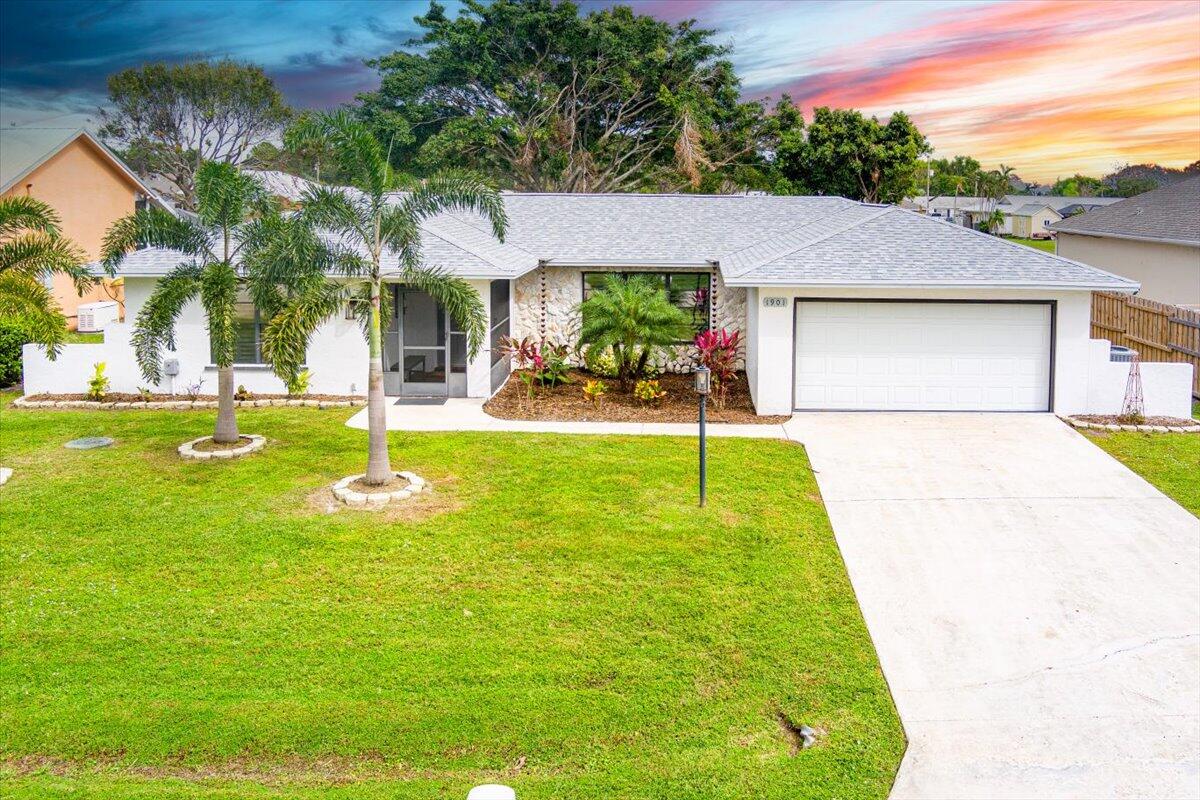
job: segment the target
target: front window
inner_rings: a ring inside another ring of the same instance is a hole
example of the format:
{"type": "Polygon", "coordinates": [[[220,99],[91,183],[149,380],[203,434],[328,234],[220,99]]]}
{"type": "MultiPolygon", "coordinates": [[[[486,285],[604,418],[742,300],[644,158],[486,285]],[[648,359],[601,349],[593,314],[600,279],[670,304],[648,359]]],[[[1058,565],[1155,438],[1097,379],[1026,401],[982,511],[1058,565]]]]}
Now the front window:
{"type": "MultiPolygon", "coordinates": [[[[235,304],[233,317],[234,345],[233,364],[265,364],[262,353],[262,335],[265,323],[261,315],[247,295],[243,291],[235,304]]],[[[217,360],[215,353],[211,353],[214,364],[217,360]]]]}
{"type": "Polygon", "coordinates": [[[666,292],[671,302],[682,310],[690,319],[694,334],[709,330],[711,314],[711,277],[709,273],[623,271],[619,272],[588,272],[583,274],[583,299],[587,300],[593,291],[602,288],[610,275],[615,275],[625,280],[636,275],[659,286],[666,292]]]}

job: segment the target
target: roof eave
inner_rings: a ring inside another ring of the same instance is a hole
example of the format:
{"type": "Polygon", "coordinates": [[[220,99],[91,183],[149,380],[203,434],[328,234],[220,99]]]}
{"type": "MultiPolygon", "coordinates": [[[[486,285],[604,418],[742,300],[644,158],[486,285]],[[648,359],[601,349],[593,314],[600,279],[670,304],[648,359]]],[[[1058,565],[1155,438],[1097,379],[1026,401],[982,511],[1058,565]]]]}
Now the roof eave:
{"type": "Polygon", "coordinates": [[[732,287],[767,287],[824,288],[871,288],[972,289],[1066,291],[1103,291],[1137,293],[1141,288],[1139,283],[1074,283],[967,281],[952,282],[931,280],[885,281],[868,280],[856,281],[838,279],[827,281],[801,280],[783,278],[767,279],[726,278],[725,285],[732,287]]]}
{"type": "Polygon", "coordinates": [[[1064,234],[1135,241],[1141,241],[1155,243],[1171,244],[1183,246],[1200,248],[1200,240],[1193,240],[1164,237],[1144,236],[1103,232],[1075,230],[1064,228],[1051,228],[1055,233],[1064,234]]]}

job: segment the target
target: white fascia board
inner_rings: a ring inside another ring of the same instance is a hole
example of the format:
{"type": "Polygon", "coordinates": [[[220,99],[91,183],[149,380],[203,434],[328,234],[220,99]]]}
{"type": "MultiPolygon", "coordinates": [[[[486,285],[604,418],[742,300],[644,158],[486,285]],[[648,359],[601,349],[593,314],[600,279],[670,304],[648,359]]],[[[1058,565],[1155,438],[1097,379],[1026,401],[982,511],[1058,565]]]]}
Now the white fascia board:
{"type": "Polygon", "coordinates": [[[698,268],[709,269],[715,267],[716,263],[710,260],[696,261],[621,260],[609,259],[586,260],[565,259],[548,259],[541,262],[547,267],[592,268],[617,267],[622,268],[685,268],[694,269],[698,268]]]}
{"type": "Polygon", "coordinates": [[[1135,282],[1118,284],[1072,283],[1029,283],[980,281],[976,282],[964,281],[955,282],[935,281],[885,281],[871,280],[853,281],[841,280],[819,281],[798,281],[793,279],[753,280],[739,280],[735,278],[726,278],[726,286],[741,287],[846,288],[907,288],[912,287],[926,289],[986,289],[990,290],[1103,291],[1135,293],[1140,291],[1141,285],[1135,282]]]}

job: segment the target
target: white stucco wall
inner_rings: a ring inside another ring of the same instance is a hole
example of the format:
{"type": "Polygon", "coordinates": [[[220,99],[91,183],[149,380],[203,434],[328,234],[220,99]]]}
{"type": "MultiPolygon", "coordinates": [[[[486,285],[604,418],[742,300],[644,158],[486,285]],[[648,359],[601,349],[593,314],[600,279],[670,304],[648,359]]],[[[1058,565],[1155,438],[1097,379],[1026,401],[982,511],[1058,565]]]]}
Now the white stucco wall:
{"type": "MultiPolygon", "coordinates": [[[[513,335],[519,338],[526,337],[574,346],[578,340],[580,319],[576,309],[583,298],[583,272],[630,271],[647,271],[614,267],[593,267],[583,268],[546,266],[539,268],[515,280],[512,293],[513,319],[513,335]]],[[[727,287],[718,272],[712,282],[714,328],[746,331],[746,290],[741,288],[727,287]]],[[[689,371],[694,359],[694,347],[679,347],[676,357],[661,366],[672,371],[689,371]]],[[[695,268],[662,269],[661,271],[713,273],[711,269],[695,268]]]]}
{"type": "MultiPolygon", "coordinates": [[[[217,386],[217,370],[211,362],[208,332],[203,310],[198,300],[187,304],[176,326],[176,351],[163,357],[179,359],[180,374],[153,387],[142,378],[135,362],[131,340],[134,319],[154,287],[154,278],[126,278],[126,322],[107,327],[103,344],[69,344],[56,361],[49,361],[41,349],[28,345],[24,352],[25,393],[84,393],[96,362],[104,361],[112,392],[132,393],[142,386],[154,391],[184,393],[188,386],[202,381],[200,394],[214,394],[217,386]]],[[[369,349],[357,321],[340,317],[320,327],[311,340],[305,365],[311,373],[309,388],[311,393],[366,396],[369,349]]],[[[265,365],[235,366],[235,383],[254,393],[285,393],[286,385],[265,365]]],[[[468,362],[467,377],[468,397],[490,396],[489,351],[486,343],[476,359],[468,362]]],[[[483,298],[488,298],[488,280],[470,281],[483,298]]]]}
{"type": "MultiPolygon", "coordinates": [[[[1138,365],[1142,380],[1144,414],[1148,417],[1163,416],[1187,419],[1191,417],[1192,364],[1186,363],[1143,362],[1138,365]]],[[[1090,340],[1088,356],[1088,392],[1085,411],[1094,414],[1118,414],[1122,412],[1131,367],[1131,363],[1111,362],[1110,342],[1106,340],[1090,340]]]]}
{"type": "Polygon", "coordinates": [[[762,287],[751,292],[755,308],[748,316],[752,321],[747,343],[748,374],[757,411],[760,415],[789,414],[793,409],[794,339],[794,298],[801,297],[932,300],[959,299],[1014,300],[1057,300],[1054,369],[1054,411],[1062,414],[1085,413],[1088,404],[1090,308],[1089,292],[1066,291],[1056,292],[999,290],[866,289],[833,289],[789,287],[762,287]],[[765,307],[766,298],[784,298],[787,302],[781,307],[765,307]]]}

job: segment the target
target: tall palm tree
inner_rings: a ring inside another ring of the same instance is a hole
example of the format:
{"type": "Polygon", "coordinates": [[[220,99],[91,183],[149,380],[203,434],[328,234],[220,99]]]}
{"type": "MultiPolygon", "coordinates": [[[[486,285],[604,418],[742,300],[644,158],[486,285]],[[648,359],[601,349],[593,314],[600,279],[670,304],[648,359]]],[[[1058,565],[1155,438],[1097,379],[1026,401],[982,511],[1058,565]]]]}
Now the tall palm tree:
{"type": "Polygon", "coordinates": [[[43,345],[51,359],[56,357],[68,334],[66,319],[46,283],[56,272],[71,278],[80,296],[96,282],[83,264],[84,254],[75,244],[61,235],[60,220],[53,208],[41,201],[26,195],[0,199],[0,318],[20,325],[34,342],[43,345]]]}
{"type": "Polygon", "coordinates": [[[369,450],[364,482],[373,485],[385,484],[392,476],[387,446],[382,347],[382,332],[386,310],[381,301],[384,277],[425,291],[441,305],[466,334],[469,357],[475,357],[487,334],[487,311],[479,295],[466,281],[420,263],[421,221],[451,209],[478,212],[487,219],[496,238],[503,242],[507,221],[500,193],[471,176],[452,172],[408,187],[392,170],[382,146],[362,123],[343,111],[315,115],[294,125],[285,135],[285,144],[292,149],[323,144],[333,153],[341,175],[349,180],[350,189],[316,186],[302,200],[301,218],[330,238],[330,255],[324,260],[333,278],[327,280],[320,263],[293,263],[297,272],[280,278],[290,285],[307,287],[274,315],[264,334],[264,348],[278,375],[293,374],[302,361],[308,340],[319,325],[338,314],[352,300],[368,343],[368,416],[369,450]]]}
{"type": "Polygon", "coordinates": [[[214,361],[218,369],[218,411],[213,437],[216,443],[235,443],[239,437],[234,407],[235,307],[239,291],[247,282],[244,270],[239,270],[239,262],[266,245],[270,233],[281,225],[278,210],[260,183],[228,163],[207,162],[196,170],[197,217],[177,217],[159,208],[142,209],[115,222],[105,236],[102,251],[102,265],[112,275],[126,255],[137,247],[160,247],[178,252],[181,262],[157,284],[137,315],[132,339],[139,367],[145,380],[155,383],[161,381],[163,349],[174,349],[175,325],[186,304],[198,298],[205,312],[214,361]]]}

